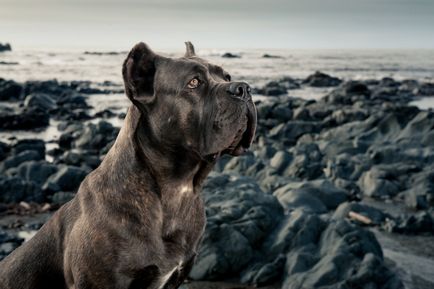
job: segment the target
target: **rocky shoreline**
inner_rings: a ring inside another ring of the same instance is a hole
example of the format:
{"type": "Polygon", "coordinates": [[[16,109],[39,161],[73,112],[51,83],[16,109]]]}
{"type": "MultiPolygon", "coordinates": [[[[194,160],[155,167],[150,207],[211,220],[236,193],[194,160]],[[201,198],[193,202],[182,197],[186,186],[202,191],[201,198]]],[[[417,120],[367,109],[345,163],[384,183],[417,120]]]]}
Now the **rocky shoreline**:
{"type": "MultiPolygon", "coordinates": [[[[199,258],[190,275],[192,280],[224,281],[261,286],[280,284],[277,288],[401,288],[431,288],[434,282],[429,276],[412,275],[410,269],[394,263],[386,241],[389,236],[403,236],[408,244],[403,246],[403,251],[419,254],[410,241],[421,236],[434,241],[434,112],[409,105],[415,99],[434,95],[434,84],[409,80],[399,81],[389,78],[361,81],[346,81],[317,71],[305,79],[282,78],[271,81],[262,87],[254,89],[255,93],[266,96],[257,101],[258,119],[257,138],[251,152],[237,158],[222,157],[205,185],[203,192],[207,210],[207,228],[199,258]],[[317,101],[291,97],[291,90],[306,87],[328,87],[332,91],[317,101]]],[[[55,121],[60,137],[50,140],[13,138],[0,141],[0,260],[25,240],[17,232],[37,230],[53,210],[69,200],[86,174],[97,167],[112,144],[119,130],[110,120],[124,117],[126,113],[108,109],[92,113],[88,100],[96,94],[121,93],[123,89],[109,83],[38,81],[22,83],[0,79],[0,131],[14,132],[18,135],[24,131],[46,129],[55,121]]],[[[424,256],[433,261],[434,256],[424,256]]]]}

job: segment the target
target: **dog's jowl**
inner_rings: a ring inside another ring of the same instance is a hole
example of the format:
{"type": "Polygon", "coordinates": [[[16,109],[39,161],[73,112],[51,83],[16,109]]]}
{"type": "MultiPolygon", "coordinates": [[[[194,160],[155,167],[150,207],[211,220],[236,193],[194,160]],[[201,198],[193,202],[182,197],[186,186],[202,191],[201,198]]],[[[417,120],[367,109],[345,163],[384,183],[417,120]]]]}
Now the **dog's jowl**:
{"type": "Polygon", "coordinates": [[[88,175],[82,183],[74,199],[60,208],[32,239],[21,246],[0,263],[0,289],[28,289],[151,288],[177,288],[187,276],[193,264],[204,229],[205,221],[204,207],[200,192],[203,181],[221,154],[241,155],[250,145],[254,136],[256,125],[256,111],[250,95],[250,87],[245,82],[232,82],[229,73],[222,68],[196,56],[192,44],[188,42],[186,56],[179,58],[169,58],[156,54],[145,43],[139,43],[132,49],[123,65],[123,75],[127,97],[132,103],[115,143],[98,168],[88,175]]]}

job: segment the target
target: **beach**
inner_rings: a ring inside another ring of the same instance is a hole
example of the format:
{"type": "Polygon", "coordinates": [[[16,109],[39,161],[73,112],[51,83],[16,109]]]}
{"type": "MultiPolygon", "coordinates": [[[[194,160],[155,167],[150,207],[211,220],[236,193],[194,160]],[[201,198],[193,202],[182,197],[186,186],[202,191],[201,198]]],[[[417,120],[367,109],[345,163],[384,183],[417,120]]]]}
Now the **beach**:
{"type": "MultiPolygon", "coordinates": [[[[207,227],[199,256],[184,288],[316,288],[434,288],[434,277],[434,97],[434,50],[199,50],[199,56],[222,66],[231,73],[233,80],[247,81],[251,86],[258,113],[258,127],[255,141],[249,152],[239,157],[222,156],[203,188],[207,217],[207,227]]],[[[4,257],[35,233],[57,208],[72,198],[83,178],[99,165],[116,138],[130,103],[124,95],[121,67],[127,51],[51,51],[23,50],[0,53],[0,259],[4,257]]],[[[176,51],[164,51],[165,55],[179,58],[182,54],[176,51]]]]}

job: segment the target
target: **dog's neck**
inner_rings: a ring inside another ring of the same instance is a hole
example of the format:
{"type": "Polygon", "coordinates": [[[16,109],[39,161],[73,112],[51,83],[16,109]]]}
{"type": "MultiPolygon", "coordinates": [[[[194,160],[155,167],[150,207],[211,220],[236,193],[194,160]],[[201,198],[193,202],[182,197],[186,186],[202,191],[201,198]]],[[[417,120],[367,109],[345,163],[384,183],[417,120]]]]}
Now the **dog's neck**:
{"type": "Polygon", "coordinates": [[[154,182],[145,185],[151,190],[158,194],[172,193],[175,187],[180,194],[187,190],[195,193],[200,192],[203,183],[206,177],[214,166],[215,162],[208,162],[199,158],[191,152],[175,153],[165,149],[152,139],[152,133],[146,119],[141,113],[138,108],[133,105],[129,109],[125,119],[123,127],[120,131],[115,143],[105,158],[100,167],[109,170],[111,175],[123,175],[115,181],[124,182],[125,178],[150,179],[154,182]]]}

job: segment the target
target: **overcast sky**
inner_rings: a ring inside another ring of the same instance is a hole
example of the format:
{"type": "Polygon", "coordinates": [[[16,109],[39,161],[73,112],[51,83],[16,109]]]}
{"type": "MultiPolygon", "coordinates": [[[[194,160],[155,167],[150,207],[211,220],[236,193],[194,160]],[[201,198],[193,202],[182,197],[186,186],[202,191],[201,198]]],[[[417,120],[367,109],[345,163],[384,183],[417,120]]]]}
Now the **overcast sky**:
{"type": "Polygon", "coordinates": [[[64,48],[115,49],[128,50],[135,42],[144,41],[161,49],[176,49],[183,48],[183,42],[188,39],[202,48],[369,48],[434,48],[434,0],[239,0],[208,1],[204,0],[141,0],[0,0],[0,42],[10,42],[15,48],[64,48]]]}

